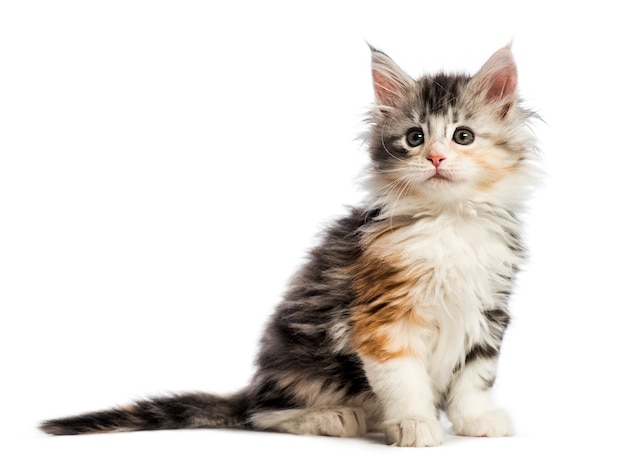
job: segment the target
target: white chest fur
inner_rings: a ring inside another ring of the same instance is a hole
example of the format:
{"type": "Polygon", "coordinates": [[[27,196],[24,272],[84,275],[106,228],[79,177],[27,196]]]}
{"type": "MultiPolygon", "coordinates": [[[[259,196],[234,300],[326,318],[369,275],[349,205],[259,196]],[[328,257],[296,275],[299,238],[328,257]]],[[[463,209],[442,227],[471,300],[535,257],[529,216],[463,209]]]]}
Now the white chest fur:
{"type": "Polygon", "coordinates": [[[415,223],[398,229],[390,234],[389,246],[397,256],[399,251],[406,270],[414,274],[415,282],[412,290],[415,312],[429,321],[430,330],[405,334],[412,339],[405,340],[426,356],[428,369],[435,392],[441,393],[447,387],[454,369],[463,360],[469,348],[476,343],[489,343],[490,333],[483,311],[498,308],[505,308],[505,293],[509,290],[514,268],[521,260],[516,249],[514,220],[507,215],[473,210],[468,212],[443,214],[418,218],[415,223]]]}

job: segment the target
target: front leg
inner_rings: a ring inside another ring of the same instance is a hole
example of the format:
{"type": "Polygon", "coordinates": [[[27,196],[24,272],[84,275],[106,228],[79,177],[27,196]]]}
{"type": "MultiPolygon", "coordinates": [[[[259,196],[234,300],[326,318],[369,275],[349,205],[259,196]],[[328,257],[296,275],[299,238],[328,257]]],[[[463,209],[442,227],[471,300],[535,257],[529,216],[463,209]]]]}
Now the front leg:
{"type": "Polygon", "coordinates": [[[369,382],[383,409],[383,420],[382,427],[387,443],[392,445],[410,447],[435,446],[441,444],[443,437],[443,428],[437,417],[437,408],[435,407],[430,378],[423,362],[415,356],[407,356],[383,360],[364,357],[363,362],[365,371],[369,382]]]}
{"type": "Polygon", "coordinates": [[[509,416],[503,411],[494,407],[491,396],[492,387],[495,380],[496,372],[498,351],[494,348],[482,346],[473,348],[466,358],[465,364],[457,373],[452,382],[446,405],[446,413],[453,425],[454,430],[457,434],[466,436],[491,437],[509,436],[513,434],[513,428],[509,416]]]}

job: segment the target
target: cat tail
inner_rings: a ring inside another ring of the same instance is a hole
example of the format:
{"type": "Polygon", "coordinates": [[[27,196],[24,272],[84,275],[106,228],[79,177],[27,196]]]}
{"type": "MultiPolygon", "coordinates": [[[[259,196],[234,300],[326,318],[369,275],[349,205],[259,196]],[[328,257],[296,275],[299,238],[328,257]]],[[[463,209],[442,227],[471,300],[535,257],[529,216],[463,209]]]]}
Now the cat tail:
{"type": "Polygon", "coordinates": [[[119,432],[149,430],[205,428],[234,427],[243,427],[245,423],[245,414],[248,402],[246,391],[229,396],[218,396],[206,393],[191,393],[141,400],[127,406],[45,421],[39,427],[43,432],[54,435],[73,435],[89,433],[119,432]]]}

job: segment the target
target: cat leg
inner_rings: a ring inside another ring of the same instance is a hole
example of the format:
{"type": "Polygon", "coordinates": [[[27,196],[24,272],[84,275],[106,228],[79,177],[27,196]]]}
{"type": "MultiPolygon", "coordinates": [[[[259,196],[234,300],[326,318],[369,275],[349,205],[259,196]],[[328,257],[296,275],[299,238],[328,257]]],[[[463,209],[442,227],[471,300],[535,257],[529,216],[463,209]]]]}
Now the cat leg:
{"type": "Polygon", "coordinates": [[[471,360],[459,371],[451,386],[447,400],[446,413],[453,426],[455,432],[460,435],[482,437],[494,437],[509,436],[513,434],[513,429],[511,421],[507,413],[494,407],[491,396],[491,388],[495,380],[497,361],[496,354],[483,358],[479,357],[471,360]]]}
{"type": "Polygon", "coordinates": [[[341,437],[355,437],[364,435],[367,429],[365,412],[362,408],[345,406],[336,407],[321,407],[313,408],[267,411],[254,414],[250,420],[254,428],[303,435],[319,435],[341,437]]]}
{"type": "Polygon", "coordinates": [[[435,446],[441,444],[443,439],[443,428],[438,419],[429,375],[423,362],[415,357],[407,356],[383,361],[364,358],[364,367],[369,382],[380,403],[383,410],[383,420],[381,427],[388,444],[397,446],[412,447],[435,446]]]}

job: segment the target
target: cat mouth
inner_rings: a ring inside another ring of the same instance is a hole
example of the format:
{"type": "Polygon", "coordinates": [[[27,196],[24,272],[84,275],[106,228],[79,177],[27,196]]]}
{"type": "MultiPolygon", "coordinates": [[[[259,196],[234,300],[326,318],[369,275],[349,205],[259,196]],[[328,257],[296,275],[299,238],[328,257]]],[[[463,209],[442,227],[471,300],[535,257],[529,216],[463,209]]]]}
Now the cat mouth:
{"type": "Polygon", "coordinates": [[[451,179],[443,175],[438,172],[437,172],[427,179],[427,181],[451,181],[451,179]]]}

